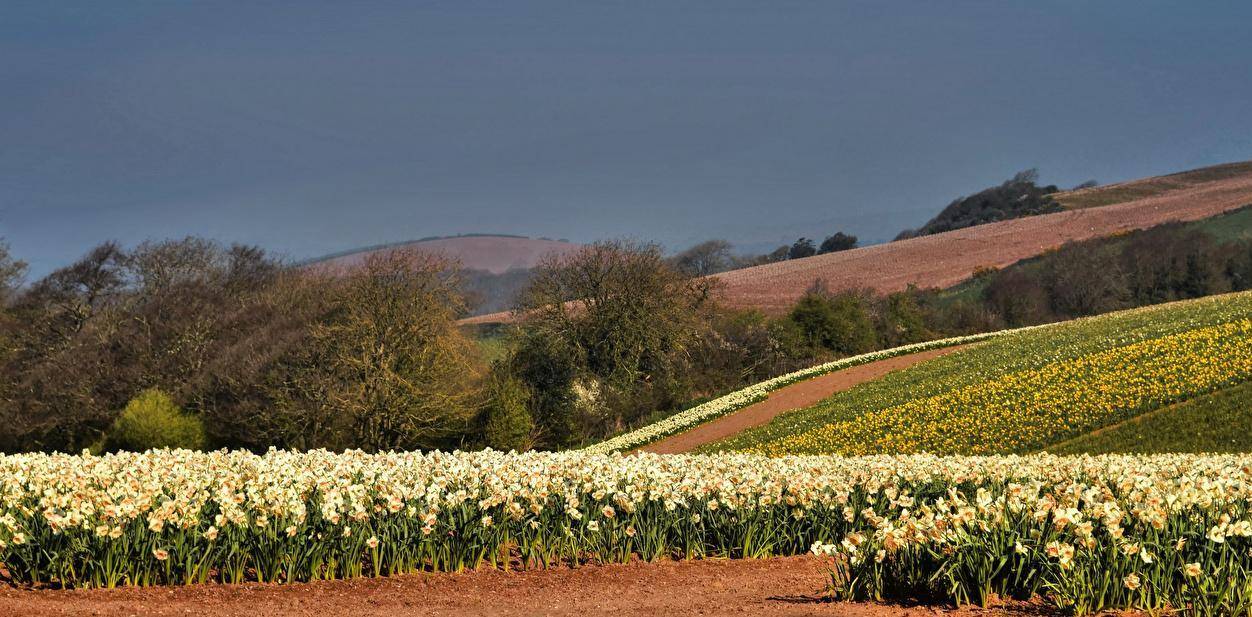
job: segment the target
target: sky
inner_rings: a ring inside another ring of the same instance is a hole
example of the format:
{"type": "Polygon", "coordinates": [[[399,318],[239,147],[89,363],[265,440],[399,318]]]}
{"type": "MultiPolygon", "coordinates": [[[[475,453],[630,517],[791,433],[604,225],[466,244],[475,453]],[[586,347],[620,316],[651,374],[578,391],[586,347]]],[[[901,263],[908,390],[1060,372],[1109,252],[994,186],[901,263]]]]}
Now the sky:
{"type": "Polygon", "coordinates": [[[0,234],[37,277],[70,262],[103,240],[137,241],[191,235],[258,245],[295,260],[360,246],[437,235],[479,232],[558,237],[579,241],[625,237],[659,242],[672,250],[714,236],[755,248],[843,230],[875,242],[922,223],[953,199],[1035,166],[1046,183],[1108,182],[1252,158],[1252,2],[1034,2],[567,2],[97,2],[0,0],[0,234]]]}

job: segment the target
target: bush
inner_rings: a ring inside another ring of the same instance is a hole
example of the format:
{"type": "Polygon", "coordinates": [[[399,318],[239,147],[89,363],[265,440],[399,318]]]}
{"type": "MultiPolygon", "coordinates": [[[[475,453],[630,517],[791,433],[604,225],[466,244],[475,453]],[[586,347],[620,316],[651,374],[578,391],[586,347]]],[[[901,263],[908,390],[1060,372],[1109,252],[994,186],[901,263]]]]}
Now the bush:
{"type": "Polygon", "coordinates": [[[198,418],[182,411],[168,394],[155,387],[142,392],[131,400],[115,422],[104,442],[104,449],[108,451],[126,450],[139,452],[160,448],[181,448],[195,450],[203,449],[205,445],[205,434],[203,426],[198,418]]]}
{"type": "Polygon", "coordinates": [[[920,342],[934,338],[927,325],[926,316],[914,297],[913,292],[896,292],[883,299],[878,326],[884,348],[890,348],[920,342]]]}
{"type": "Polygon", "coordinates": [[[555,337],[539,332],[521,332],[515,344],[515,350],[510,359],[511,370],[527,385],[533,394],[528,403],[532,418],[537,423],[541,436],[540,445],[546,448],[559,448],[574,444],[578,439],[577,431],[576,402],[573,390],[573,384],[584,362],[577,350],[564,345],[555,337]]]}
{"type": "Polygon", "coordinates": [[[487,399],[482,412],[484,445],[502,451],[512,450],[523,451],[531,447],[534,424],[527,406],[530,395],[525,386],[516,378],[509,375],[497,374],[492,376],[487,385],[487,399]]]}
{"type": "Polygon", "coordinates": [[[1053,311],[1063,317],[1080,317],[1100,314],[1132,306],[1127,275],[1121,263],[1118,247],[1113,245],[1090,243],[1067,243],[1055,252],[1046,254],[1041,262],[1042,278],[1053,311]]]}
{"type": "Polygon", "coordinates": [[[797,323],[812,345],[824,348],[842,355],[854,355],[874,350],[877,346],[877,335],[863,298],[855,292],[846,292],[830,295],[819,289],[806,293],[793,308],[790,314],[791,320],[797,323]]]}
{"type": "Polygon", "coordinates": [[[989,282],[982,292],[983,305],[988,311],[997,316],[1010,326],[1020,326],[1041,323],[1054,320],[1050,308],[1051,300],[1044,285],[1037,273],[1019,268],[1014,268],[996,272],[988,276],[989,282]]]}

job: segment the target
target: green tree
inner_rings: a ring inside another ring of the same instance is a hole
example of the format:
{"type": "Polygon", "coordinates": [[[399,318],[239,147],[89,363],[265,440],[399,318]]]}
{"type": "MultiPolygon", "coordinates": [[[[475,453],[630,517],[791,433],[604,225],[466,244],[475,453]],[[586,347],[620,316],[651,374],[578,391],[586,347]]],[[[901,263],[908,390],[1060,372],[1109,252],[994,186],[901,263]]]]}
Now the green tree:
{"type": "Polygon", "coordinates": [[[520,380],[497,367],[489,377],[486,386],[486,399],[482,412],[482,437],[485,445],[498,450],[515,450],[522,451],[530,448],[533,441],[534,423],[528,408],[530,394],[526,387],[520,380]]]}
{"type": "Polygon", "coordinates": [[[370,451],[426,449],[449,446],[454,438],[464,433],[473,414],[471,397],[477,372],[471,362],[471,345],[454,324],[463,307],[456,278],[456,264],[440,256],[410,251],[392,251],[368,256],[360,270],[350,273],[339,283],[337,304],[326,320],[315,327],[310,338],[313,360],[295,373],[298,393],[319,421],[335,424],[333,446],[361,448],[370,451]]]}
{"type": "Polygon", "coordinates": [[[856,248],[858,241],[858,237],[840,232],[836,233],[826,238],[819,246],[818,253],[822,254],[847,250],[856,248]]]}
{"type": "Polygon", "coordinates": [[[926,323],[926,316],[911,292],[898,292],[888,295],[882,302],[879,330],[883,346],[888,348],[925,341],[933,337],[926,323]]]}
{"type": "Polygon", "coordinates": [[[532,418],[538,429],[538,443],[549,448],[561,448],[575,444],[579,437],[579,423],[577,415],[577,398],[572,387],[586,364],[580,349],[561,337],[551,335],[539,329],[528,330],[524,329],[519,332],[514,353],[510,359],[511,369],[523,383],[527,385],[531,393],[528,403],[532,418]]]}
{"type": "Polygon", "coordinates": [[[725,240],[715,239],[699,243],[679,253],[671,258],[671,262],[678,271],[689,276],[705,276],[733,268],[736,261],[734,256],[731,252],[731,244],[725,240]]]}
{"type": "Polygon", "coordinates": [[[612,241],[587,245],[574,253],[546,258],[535,268],[532,282],[520,297],[516,313],[520,322],[520,340],[515,372],[534,391],[534,416],[545,432],[545,444],[553,447],[570,444],[574,424],[584,427],[578,431],[603,432],[613,430],[652,412],[649,406],[666,404],[676,397],[686,359],[704,330],[701,308],[709,301],[712,282],[683,275],[668,264],[657,245],[612,241]],[[604,403],[595,415],[579,412],[577,402],[587,397],[574,397],[570,391],[577,383],[604,403]]]}
{"type": "Polygon", "coordinates": [[[796,259],[808,257],[817,254],[817,249],[814,245],[813,241],[807,238],[802,237],[792,244],[788,251],[787,259],[796,259]]]}
{"type": "Polygon", "coordinates": [[[798,325],[812,345],[824,348],[842,355],[854,355],[870,351],[878,347],[875,328],[862,294],[851,292],[828,294],[819,285],[801,297],[790,313],[790,319],[798,325]]]}
{"type": "Polygon", "coordinates": [[[166,448],[203,449],[206,443],[204,427],[198,418],[182,411],[168,394],[156,388],[151,388],[142,392],[130,401],[115,422],[104,441],[103,448],[108,451],[117,451],[121,450],[141,452],[149,449],[166,448]]]}

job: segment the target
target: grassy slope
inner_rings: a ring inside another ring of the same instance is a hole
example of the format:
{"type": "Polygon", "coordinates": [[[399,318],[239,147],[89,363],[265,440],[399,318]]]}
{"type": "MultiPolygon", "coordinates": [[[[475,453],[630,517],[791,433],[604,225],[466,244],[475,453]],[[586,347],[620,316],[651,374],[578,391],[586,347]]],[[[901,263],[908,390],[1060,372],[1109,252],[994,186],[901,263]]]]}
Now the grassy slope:
{"type": "MultiPolygon", "coordinates": [[[[1245,207],[1213,217],[1187,223],[1185,227],[1208,234],[1218,245],[1244,240],[1252,240],[1252,204],[1245,207]]],[[[936,300],[943,306],[962,301],[974,301],[980,299],[990,279],[982,277],[970,279],[941,291],[936,300]]],[[[1041,266],[1041,257],[1032,257],[1007,267],[1005,270],[1018,269],[1026,272],[1037,271],[1041,266]]],[[[1117,247],[1126,242],[1125,235],[1106,239],[1110,246],[1117,247]]]]}
{"type": "Polygon", "coordinates": [[[1218,216],[1189,223],[1188,226],[1208,234],[1220,243],[1224,243],[1252,239],[1252,203],[1250,205],[1218,216]]]}
{"type": "Polygon", "coordinates": [[[1138,180],[1055,194],[1054,198],[1066,209],[1080,209],[1103,206],[1156,196],[1172,190],[1185,188],[1203,183],[1217,181],[1252,173],[1252,161],[1246,161],[1219,165],[1138,180]]]}
{"type": "MultiPolygon", "coordinates": [[[[771,444],[836,423],[854,421],[866,414],[894,408],[918,400],[944,396],[994,380],[1003,380],[1067,362],[1074,362],[1107,350],[1182,334],[1200,327],[1237,321],[1252,315],[1252,293],[1241,293],[1139,309],[1065,323],[986,342],[975,348],[918,365],[838,394],[813,407],[783,414],[770,423],[708,447],[704,451],[756,449],[770,451],[771,444]]],[[[1075,426],[1072,434],[1048,435],[1043,440],[1054,444],[1096,427],[1075,426]]],[[[1024,451],[1038,447],[1000,447],[999,451],[1024,451]]],[[[1129,416],[1149,410],[1137,407],[1123,411],[1129,416]]],[[[1041,387],[1048,384],[1026,383],[1019,390],[1041,387]]],[[[997,443],[980,444],[996,450],[997,443]]],[[[969,423],[976,424],[979,419],[970,416],[969,423]]],[[[813,451],[793,449],[772,452],[813,451]]]]}
{"type": "Polygon", "coordinates": [[[1252,381],[1244,383],[1180,403],[1077,438],[1047,449],[1056,454],[1153,453],[1184,452],[1252,452],[1252,381]]]}

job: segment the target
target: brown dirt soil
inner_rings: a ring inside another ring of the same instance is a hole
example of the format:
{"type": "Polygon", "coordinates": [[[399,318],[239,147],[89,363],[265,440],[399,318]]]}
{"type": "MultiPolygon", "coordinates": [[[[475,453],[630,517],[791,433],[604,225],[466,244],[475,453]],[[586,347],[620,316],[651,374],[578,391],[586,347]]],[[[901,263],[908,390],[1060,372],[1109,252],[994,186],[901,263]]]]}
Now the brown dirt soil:
{"type": "MultiPolygon", "coordinates": [[[[949,287],[969,278],[977,267],[1004,267],[1069,242],[1151,227],[1171,221],[1199,220],[1252,204],[1252,163],[1238,163],[1059,194],[1057,198],[1073,210],[987,224],[923,237],[726,272],[713,276],[723,283],[721,293],[726,304],[735,307],[760,309],[775,315],[785,311],[819,278],[832,290],[869,288],[885,294],[902,290],[912,283],[922,288],[949,287]]],[[[469,318],[465,323],[492,323],[510,320],[507,312],[469,318]]]]}
{"type": "Polygon", "coordinates": [[[1213,166],[1166,175],[1064,192],[1055,196],[1062,206],[1072,209],[1104,206],[1158,195],[1175,190],[1188,188],[1202,184],[1252,174],[1252,161],[1246,161],[1213,166]]]}
{"type": "Polygon", "coordinates": [[[811,406],[837,393],[862,383],[876,379],[891,372],[968,347],[963,345],[932,350],[890,358],[837,371],[795,383],[771,392],[767,399],[683,432],[642,447],[641,451],[663,454],[683,453],[734,435],[744,430],[767,423],[782,413],[811,406]]]}
{"type": "Polygon", "coordinates": [[[757,560],[715,560],[647,563],[511,572],[492,570],[285,585],[211,585],[165,588],[125,588],[109,590],[41,590],[5,589],[0,592],[0,615],[40,617],[74,615],[122,616],[141,615],[227,617],[313,616],[392,617],[442,615],[655,617],[669,615],[751,615],[770,616],[832,615],[859,617],[920,617],[942,613],[956,615],[1037,615],[1047,613],[1040,605],[1011,603],[992,610],[828,602],[823,598],[824,572],[818,559],[806,556],[757,560]]]}
{"type": "Polygon", "coordinates": [[[977,267],[1004,267],[1070,241],[1087,239],[1153,226],[1173,220],[1185,221],[1203,219],[1252,203],[1252,174],[1188,186],[1128,202],[1004,221],[896,242],[728,272],[718,276],[723,283],[727,304],[740,307],[753,307],[776,313],[786,310],[819,277],[833,290],[866,287],[885,293],[903,290],[910,284],[926,287],[947,287],[968,279],[977,267]]]}

